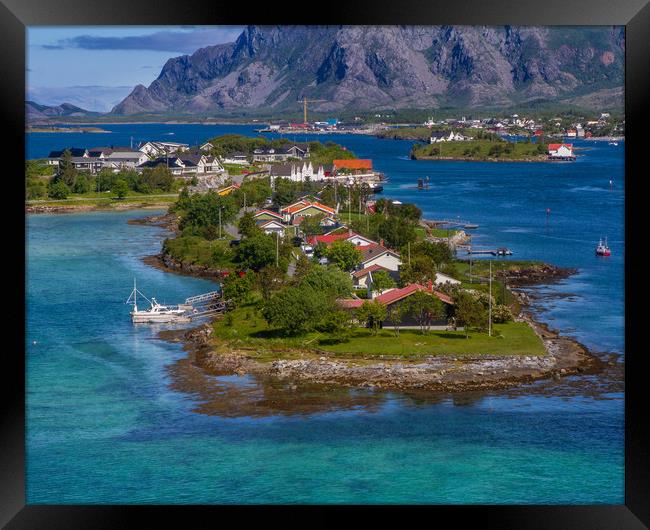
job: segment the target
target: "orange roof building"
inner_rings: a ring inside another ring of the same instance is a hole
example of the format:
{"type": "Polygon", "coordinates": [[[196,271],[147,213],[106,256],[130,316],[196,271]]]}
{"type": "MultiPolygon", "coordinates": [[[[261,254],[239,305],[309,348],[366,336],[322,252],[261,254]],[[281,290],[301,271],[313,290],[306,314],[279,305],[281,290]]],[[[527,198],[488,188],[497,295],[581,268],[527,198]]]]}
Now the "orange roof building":
{"type": "Polygon", "coordinates": [[[372,170],[372,159],[343,159],[341,160],[333,160],[333,164],[334,170],[344,169],[353,170],[372,170]]]}

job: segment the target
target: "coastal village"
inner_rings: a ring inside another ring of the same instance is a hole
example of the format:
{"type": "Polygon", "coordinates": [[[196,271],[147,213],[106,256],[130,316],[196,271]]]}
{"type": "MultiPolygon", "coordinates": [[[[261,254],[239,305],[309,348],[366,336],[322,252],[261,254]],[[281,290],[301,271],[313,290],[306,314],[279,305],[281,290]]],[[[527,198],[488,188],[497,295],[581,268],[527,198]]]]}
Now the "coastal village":
{"type": "MultiPolygon", "coordinates": [[[[176,236],[165,240],[161,254],[151,263],[166,270],[209,277],[220,283],[218,291],[189,298],[177,306],[160,305],[153,298],[148,309],[133,308],[133,322],[189,322],[209,317],[216,320],[208,328],[212,347],[238,348],[244,344],[263,352],[281,345],[285,352],[276,361],[299,352],[320,352],[366,358],[373,352],[407,358],[435,354],[519,354],[528,359],[545,353],[544,332],[520,312],[526,296],[511,287],[571,273],[539,262],[481,260],[479,255],[507,256],[513,253],[505,248],[482,250],[471,245],[471,232],[479,226],[465,221],[423,219],[416,205],[379,197],[389,177],[373,168],[373,160],[360,158],[334,142],[297,142],[282,138],[250,138],[226,134],[194,146],[177,142],[143,141],[136,146],[72,147],[51,152],[41,164],[52,168],[48,187],[110,194],[123,187],[122,198],[130,193],[168,191],[178,195],[163,223],[174,230],[176,236]],[[450,333],[473,340],[459,344],[444,338],[450,333]]],[[[405,127],[372,126],[373,135],[420,140],[415,149],[437,149],[411,158],[435,158],[441,148],[465,149],[458,158],[475,156],[487,145],[485,161],[508,155],[517,143],[529,150],[519,159],[573,161],[577,158],[571,138],[587,139],[608,123],[608,115],[582,123],[559,120],[544,123],[514,115],[497,119],[428,119],[424,124],[405,127]]],[[[257,132],[346,132],[338,120],[298,124],[273,124],[257,132]]],[[[563,374],[578,369],[566,365],[563,374]]],[[[418,188],[427,186],[419,179],[418,188]]]]}

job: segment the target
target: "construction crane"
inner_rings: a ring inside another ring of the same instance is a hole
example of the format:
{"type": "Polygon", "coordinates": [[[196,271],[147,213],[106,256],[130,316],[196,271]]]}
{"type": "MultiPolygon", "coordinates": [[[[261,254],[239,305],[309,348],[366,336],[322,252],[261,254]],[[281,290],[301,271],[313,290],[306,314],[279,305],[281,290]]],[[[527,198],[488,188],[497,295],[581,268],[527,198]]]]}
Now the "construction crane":
{"type": "Polygon", "coordinates": [[[303,105],[304,119],[304,124],[308,124],[307,117],[307,104],[310,103],[327,101],[328,100],[319,99],[309,100],[305,97],[303,97],[302,101],[303,105]]]}

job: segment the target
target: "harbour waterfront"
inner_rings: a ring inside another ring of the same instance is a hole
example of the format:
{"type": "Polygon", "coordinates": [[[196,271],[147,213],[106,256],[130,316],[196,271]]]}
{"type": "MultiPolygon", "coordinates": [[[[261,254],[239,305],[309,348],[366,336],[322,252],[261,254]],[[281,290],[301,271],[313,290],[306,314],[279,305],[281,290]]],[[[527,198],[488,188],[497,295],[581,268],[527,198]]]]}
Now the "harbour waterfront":
{"type": "MultiPolygon", "coordinates": [[[[132,326],[124,302],[135,274],[142,289],[170,303],[211,288],[211,282],[162,272],[144,265],[139,258],[160,250],[160,230],[126,224],[127,219],[147,215],[137,212],[28,216],[27,323],[27,491],[29,503],[350,502],[515,503],[623,503],[623,397],[619,394],[604,397],[532,394],[513,397],[498,394],[416,400],[403,395],[383,395],[369,405],[342,406],[304,414],[275,414],[226,417],[199,412],[202,395],[178,390],[177,372],[186,354],[177,345],[155,340],[156,328],[132,326]]],[[[477,245],[510,247],[516,259],[541,259],[560,266],[578,267],[579,274],[552,287],[541,287],[541,319],[598,351],[624,352],[623,247],[623,147],[584,141],[573,143],[584,148],[575,163],[542,164],[526,163],[432,162],[408,160],[409,142],[351,135],[299,136],[295,139],[333,140],[346,146],[390,177],[383,195],[419,204],[426,218],[464,218],[481,225],[473,239],[477,245]],[[595,242],[606,235],[614,254],[608,259],[594,257],[595,242]],[[417,191],[417,178],[430,176],[430,190],[417,191]]],[[[128,146],[130,135],[154,140],[153,127],[173,141],[195,142],[225,132],[253,133],[254,126],[220,126],[145,124],[102,127],[118,131],[101,137],[103,143],[128,146]]],[[[68,146],[90,147],[99,137],[72,134],[48,136],[47,150],[68,146]]],[[[28,139],[28,156],[44,156],[40,134],[32,132],[28,139]]],[[[236,385],[254,384],[242,377],[236,385]]]]}

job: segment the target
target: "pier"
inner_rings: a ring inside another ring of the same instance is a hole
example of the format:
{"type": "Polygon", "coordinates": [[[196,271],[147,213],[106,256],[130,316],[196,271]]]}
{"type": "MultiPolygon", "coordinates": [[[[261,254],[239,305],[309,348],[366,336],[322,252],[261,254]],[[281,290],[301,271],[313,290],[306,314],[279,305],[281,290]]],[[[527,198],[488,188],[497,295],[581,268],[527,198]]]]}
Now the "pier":
{"type": "Polygon", "coordinates": [[[440,228],[445,227],[449,228],[456,227],[460,227],[466,229],[475,229],[479,228],[479,224],[472,223],[466,220],[456,219],[441,219],[439,220],[423,220],[422,222],[426,224],[429,228],[440,228]]]}
{"type": "Polygon", "coordinates": [[[457,248],[466,250],[466,254],[477,255],[509,256],[513,254],[511,250],[505,247],[491,248],[473,247],[470,245],[458,245],[457,248]]]}
{"type": "Polygon", "coordinates": [[[223,313],[228,309],[229,305],[228,301],[219,300],[222,295],[221,291],[213,291],[186,298],[185,303],[182,307],[185,308],[190,319],[210,316],[223,313]]]}

